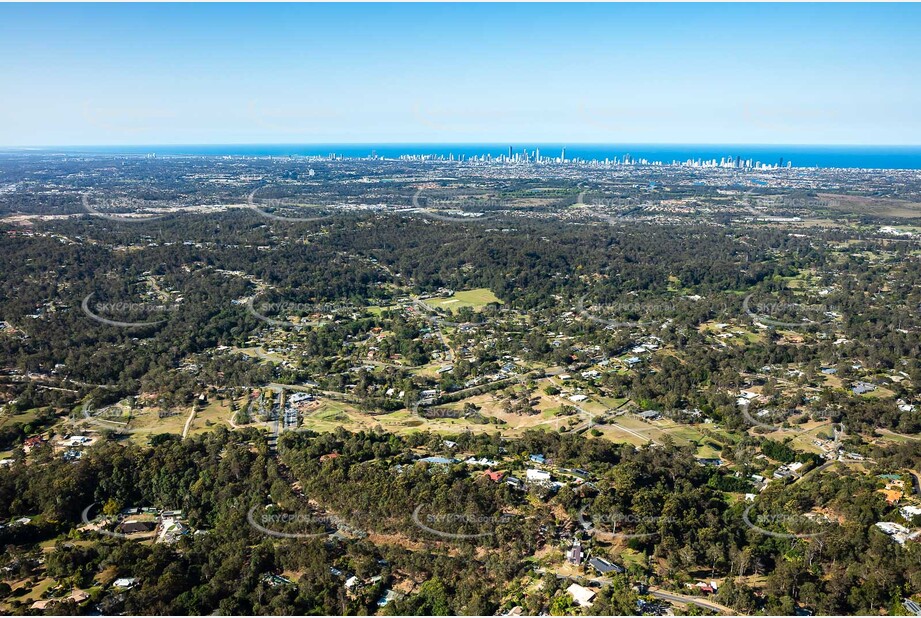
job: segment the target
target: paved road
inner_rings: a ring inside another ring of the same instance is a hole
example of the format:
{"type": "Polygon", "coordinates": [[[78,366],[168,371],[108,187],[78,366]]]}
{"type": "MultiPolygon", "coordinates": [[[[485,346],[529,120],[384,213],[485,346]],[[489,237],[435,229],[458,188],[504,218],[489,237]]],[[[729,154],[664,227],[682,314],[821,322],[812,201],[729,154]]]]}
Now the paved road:
{"type": "Polygon", "coordinates": [[[734,610],[720,604],[700,599],[695,597],[662,591],[651,587],[649,591],[650,596],[662,600],[687,604],[693,604],[708,610],[720,613],[737,614],[734,610]]]}
{"type": "MultiPolygon", "coordinates": [[[[717,613],[738,614],[735,610],[717,603],[701,599],[697,597],[664,591],[655,587],[649,587],[648,594],[656,599],[685,604],[691,604],[717,613]]],[[[604,584],[612,584],[612,579],[601,576],[586,577],[586,578],[604,584]]],[[[558,579],[572,580],[571,577],[557,573],[554,573],[558,579]]],[[[538,568],[534,571],[541,574],[546,572],[546,568],[538,568]]]]}
{"type": "MultiPolygon", "coordinates": [[[[280,424],[284,409],[284,399],[283,397],[284,389],[280,389],[278,392],[278,407],[273,420],[273,438],[277,441],[280,431],[280,424]]],[[[272,409],[275,409],[275,403],[273,397],[272,409]]]]}

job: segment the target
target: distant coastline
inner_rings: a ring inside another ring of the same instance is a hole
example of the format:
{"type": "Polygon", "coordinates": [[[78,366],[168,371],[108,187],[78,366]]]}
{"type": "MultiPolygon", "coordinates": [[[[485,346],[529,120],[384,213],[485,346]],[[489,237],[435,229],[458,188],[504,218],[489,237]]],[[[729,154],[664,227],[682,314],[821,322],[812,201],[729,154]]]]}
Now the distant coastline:
{"type": "Polygon", "coordinates": [[[508,155],[510,145],[514,156],[539,151],[542,157],[559,158],[565,146],[567,159],[598,160],[622,160],[626,154],[633,160],[659,161],[665,164],[690,160],[720,160],[724,158],[737,158],[784,166],[789,161],[797,168],[921,169],[921,146],[867,146],[695,144],[594,144],[522,143],[501,144],[439,143],[391,144],[253,144],[185,145],[81,146],[20,148],[0,148],[0,154],[87,154],[181,156],[244,156],[249,157],[272,156],[336,156],[346,158],[366,158],[374,155],[392,160],[401,156],[429,156],[440,158],[502,157],[508,155]]]}

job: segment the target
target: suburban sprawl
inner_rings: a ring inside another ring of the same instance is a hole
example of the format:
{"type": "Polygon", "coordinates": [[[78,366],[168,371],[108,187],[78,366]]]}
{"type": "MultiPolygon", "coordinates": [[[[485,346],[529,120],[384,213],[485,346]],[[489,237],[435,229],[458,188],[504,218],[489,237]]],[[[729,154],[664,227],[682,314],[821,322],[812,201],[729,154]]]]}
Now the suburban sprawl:
{"type": "Polygon", "coordinates": [[[795,161],[702,160],[586,159],[511,147],[503,156],[174,156],[19,152],[0,155],[0,614],[586,615],[921,615],[921,172],[798,167],[795,161]]]}

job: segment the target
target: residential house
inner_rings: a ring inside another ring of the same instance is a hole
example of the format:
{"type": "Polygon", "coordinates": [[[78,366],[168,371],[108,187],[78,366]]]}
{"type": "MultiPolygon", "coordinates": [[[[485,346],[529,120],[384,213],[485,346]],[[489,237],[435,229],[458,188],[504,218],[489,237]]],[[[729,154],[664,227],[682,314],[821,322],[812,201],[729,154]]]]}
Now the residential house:
{"type": "Polygon", "coordinates": [[[428,463],[432,464],[445,465],[453,464],[458,462],[458,460],[453,458],[448,458],[436,456],[431,456],[417,460],[420,462],[428,463]]]}
{"type": "Polygon", "coordinates": [[[906,541],[915,539],[921,531],[913,533],[906,527],[894,522],[878,522],[874,525],[899,544],[904,545],[906,541]]]}
{"type": "Polygon", "coordinates": [[[497,483],[501,481],[505,473],[500,471],[494,471],[488,468],[483,475],[487,477],[492,481],[497,483]]]}
{"type": "Polygon", "coordinates": [[[595,592],[578,584],[574,583],[567,588],[567,592],[571,595],[573,599],[580,607],[587,608],[591,606],[596,595],[595,592]]]}
{"type": "Polygon", "coordinates": [[[578,566],[582,563],[583,556],[582,549],[580,542],[576,540],[567,554],[567,561],[571,564],[578,566]]]}
{"type": "Polygon", "coordinates": [[[914,601],[906,598],[907,599],[903,599],[903,607],[910,615],[921,616],[921,605],[914,601]]]}
{"type": "Polygon", "coordinates": [[[624,568],[607,560],[597,557],[589,559],[589,565],[601,575],[605,575],[610,573],[621,574],[625,572],[624,568]]]}
{"type": "Polygon", "coordinates": [[[144,521],[128,520],[119,524],[116,529],[119,533],[128,535],[133,534],[147,533],[152,531],[156,528],[156,523],[151,521],[144,521]]]}
{"type": "Polygon", "coordinates": [[[394,600],[398,598],[398,593],[391,589],[387,589],[384,594],[384,595],[379,598],[376,603],[378,607],[384,607],[394,600]]]}

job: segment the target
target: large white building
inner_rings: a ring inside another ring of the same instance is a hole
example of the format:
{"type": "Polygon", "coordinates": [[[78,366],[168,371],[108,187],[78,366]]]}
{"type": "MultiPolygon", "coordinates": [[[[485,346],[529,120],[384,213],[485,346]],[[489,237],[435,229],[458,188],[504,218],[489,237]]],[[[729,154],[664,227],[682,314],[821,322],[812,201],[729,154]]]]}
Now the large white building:
{"type": "Polygon", "coordinates": [[[535,469],[526,469],[526,480],[531,483],[549,483],[551,479],[550,473],[541,470],[535,469]]]}

